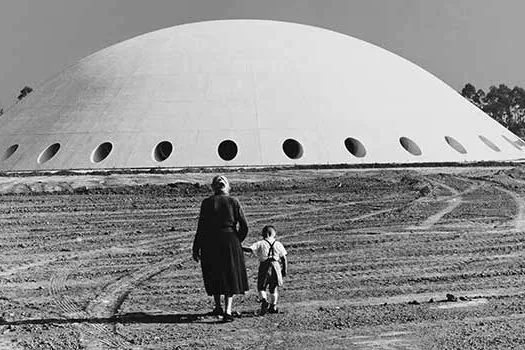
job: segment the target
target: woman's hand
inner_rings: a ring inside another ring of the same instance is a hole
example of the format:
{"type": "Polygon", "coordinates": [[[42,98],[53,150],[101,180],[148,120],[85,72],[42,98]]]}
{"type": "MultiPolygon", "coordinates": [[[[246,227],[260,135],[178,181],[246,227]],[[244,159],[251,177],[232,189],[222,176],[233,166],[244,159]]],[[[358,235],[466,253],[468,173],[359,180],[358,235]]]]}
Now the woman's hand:
{"type": "Polygon", "coordinates": [[[194,261],[199,262],[200,260],[200,256],[199,252],[193,252],[193,257],[194,261]]]}

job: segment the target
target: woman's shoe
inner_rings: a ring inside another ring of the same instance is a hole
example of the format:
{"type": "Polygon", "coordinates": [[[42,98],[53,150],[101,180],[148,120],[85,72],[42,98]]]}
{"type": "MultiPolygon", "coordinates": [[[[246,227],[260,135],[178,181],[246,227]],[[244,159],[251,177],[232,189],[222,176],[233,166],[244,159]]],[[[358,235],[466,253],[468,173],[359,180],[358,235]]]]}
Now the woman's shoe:
{"type": "Polygon", "coordinates": [[[274,305],[270,305],[268,311],[268,313],[273,314],[278,314],[279,312],[278,308],[274,305]]]}
{"type": "Polygon", "coordinates": [[[223,318],[223,322],[233,322],[234,320],[234,316],[230,314],[224,313],[223,318]]]}
{"type": "Polygon", "coordinates": [[[208,315],[213,316],[220,316],[224,314],[223,309],[220,307],[215,307],[212,311],[208,313],[208,315]]]}

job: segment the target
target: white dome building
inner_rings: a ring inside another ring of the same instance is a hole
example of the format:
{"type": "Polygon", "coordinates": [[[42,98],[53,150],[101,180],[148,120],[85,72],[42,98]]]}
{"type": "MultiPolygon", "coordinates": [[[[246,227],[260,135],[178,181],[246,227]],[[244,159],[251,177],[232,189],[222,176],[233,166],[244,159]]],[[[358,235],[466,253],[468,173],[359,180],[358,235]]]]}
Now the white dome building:
{"type": "Polygon", "coordinates": [[[305,25],[263,20],[224,20],[181,25],[149,33],[109,47],[83,59],[46,82],[0,119],[0,171],[67,169],[301,165],[324,164],[459,162],[520,159],[525,155],[525,143],[482,112],[433,75],[392,53],[357,39],[331,31],[305,25]]]}

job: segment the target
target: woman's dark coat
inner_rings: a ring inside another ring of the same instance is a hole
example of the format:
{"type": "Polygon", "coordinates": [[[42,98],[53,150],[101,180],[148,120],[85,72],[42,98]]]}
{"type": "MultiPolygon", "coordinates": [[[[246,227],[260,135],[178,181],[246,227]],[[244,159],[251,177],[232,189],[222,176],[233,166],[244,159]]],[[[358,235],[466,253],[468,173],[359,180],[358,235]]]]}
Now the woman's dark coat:
{"type": "Polygon", "coordinates": [[[196,235],[193,244],[193,254],[200,256],[203,278],[206,291],[208,295],[224,294],[229,295],[242,294],[249,289],[244,257],[241,244],[248,232],[248,226],[239,202],[236,198],[221,193],[207,198],[202,202],[196,235]]]}

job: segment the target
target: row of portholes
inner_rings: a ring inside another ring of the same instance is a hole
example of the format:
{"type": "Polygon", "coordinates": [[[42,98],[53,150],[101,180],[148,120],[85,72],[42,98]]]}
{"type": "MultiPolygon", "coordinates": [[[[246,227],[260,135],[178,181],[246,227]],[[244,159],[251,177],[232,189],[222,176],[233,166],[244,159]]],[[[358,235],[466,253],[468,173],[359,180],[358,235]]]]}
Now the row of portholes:
{"type": "MultiPolygon", "coordinates": [[[[287,157],[291,159],[300,159],[303,155],[304,151],[302,145],[297,140],[291,139],[287,139],[282,143],[282,148],[287,157]]],[[[350,137],[345,139],[344,144],[347,150],[353,155],[360,158],[365,157],[367,153],[366,148],[363,143],[356,139],[350,137]]],[[[226,140],[219,145],[218,152],[220,157],[224,160],[229,161],[236,157],[238,149],[234,141],[226,140]]],[[[400,144],[406,151],[415,156],[420,156],[423,154],[420,148],[414,141],[407,137],[401,137],[399,140],[400,144]]],[[[460,154],[468,154],[466,148],[457,140],[449,135],[444,137],[447,144],[460,154]]],[[[502,152],[499,147],[486,137],[482,135],[478,135],[479,139],[492,150],[496,152],[502,152]]],[[[525,148],[525,143],[521,140],[513,141],[504,135],[502,136],[506,141],[518,150],[525,148]]]]}
{"type": "MultiPolygon", "coordinates": [[[[99,163],[106,159],[110,154],[113,149],[113,144],[110,142],[104,142],[95,148],[92,153],[90,159],[92,163],[99,163]]],[[[173,150],[173,145],[168,141],[163,141],[156,145],[153,151],[153,157],[157,162],[161,162],[167,159],[171,154],[173,150]]],[[[60,143],[54,143],[48,147],[38,156],[37,161],[38,164],[42,164],[52,159],[59,151],[61,147],[60,143]]],[[[2,161],[9,159],[18,149],[20,145],[16,144],[7,148],[2,157],[2,161]]]]}
{"type": "MultiPolygon", "coordinates": [[[[233,160],[236,156],[238,152],[237,144],[231,140],[225,140],[220,143],[218,147],[218,154],[223,160],[228,161],[233,160]]],[[[162,162],[169,158],[173,151],[173,146],[171,142],[167,141],[163,141],[158,143],[153,150],[152,156],[155,161],[162,162]]],[[[108,157],[113,149],[113,144],[110,142],[104,142],[95,148],[91,155],[91,163],[100,163],[108,157]]],[[[287,139],[283,144],[283,151],[290,159],[298,159],[302,157],[303,153],[301,144],[295,140],[291,139],[287,139]]],[[[38,156],[37,161],[38,164],[42,164],[52,159],[59,151],[62,146],[58,143],[54,143],[48,147],[38,156]]],[[[9,147],[4,153],[2,157],[2,161],[9,159],[18,149],[20,145],[16,144],[9,147]]]]}
{"type": "MultiPolygon", "coordinates": [[[[301,143],[294,139],[286,139],[282,145],[283,151],[288,158],[293,159],[300,159],[303,155],[304,151],[301,143]]],[[[237,156],[238,150],[237,144],[231,140],[223,140],[218,147],[218,154],[220,158],[226,161],[231,161],[237,156]]],[[[173,151],[173,146],[171,142],[167,141],[162,141],[155,146],[152,155],[153,159],[158,162],[162,162],[169,158],[173,151]]],[[[95,148],[92,153],[90,158],[92,163],[99,163],[106,159],[114,148],[112,142],[104,142],[95,148]]],[[[360,158],[365,157],[367,153],[365,146],[359,140],[349,137],[344,142],[346,149],[353,155],[360,158]]],[[[37,164],[42,164],[52,159],[59,151],[62,146],[58,143],[54,143],[48,147],[41,153],[37,159],[37,164]]],[[[399,140],[400,144],[406,151],[415,156],[419,156],[423,153],[420,148],[414,141],[407,137],[401,137],[399,140]]],[[[467,154],[466,148],[457,140],[449,135],[444,137],[447,144],[460,154],[467,154]]],[[[18,149],[20,145],[16,144],[6,149],[2,157],[2,161],[9,159],[18,149]]],[[[492,150],[496,152],[501,152],[500,148],[484,136],[478,135],[479,139],[492,150]]],[[[520,151],[525,144],[522,140],[513,141],[503,135],[502,136],[505,140],[514,147],[520,151]]]]}
{"type": "MultiPolygon", "coordinates": [[[[347,150],[356,157],[366,157],[366,148],[359,140],[352,138],[347,138],[344,143],[347,150]]],[[[414,141],[407,137],[401,137],[399,141],[401,145],[406,151],[415,156],[421,156],[422,152],[419,146],[414,141]]],[[[456,151],[461,154],[466,154],[468,153],[465,147],[456,139],[450,136],[445,136],[444,138],[447,144],[456,151]]],[[[479,139],[494,152],[502,152],[499,147],[486,137],[482,135],[478,135],[479,139]]],[[[525,142],[519,139],[517,141],[513,141],[504,135],[501,137],[518,150],[522,150],[523,146],[525,149],[525,142]]]]}

